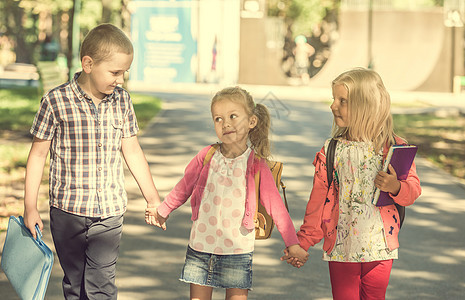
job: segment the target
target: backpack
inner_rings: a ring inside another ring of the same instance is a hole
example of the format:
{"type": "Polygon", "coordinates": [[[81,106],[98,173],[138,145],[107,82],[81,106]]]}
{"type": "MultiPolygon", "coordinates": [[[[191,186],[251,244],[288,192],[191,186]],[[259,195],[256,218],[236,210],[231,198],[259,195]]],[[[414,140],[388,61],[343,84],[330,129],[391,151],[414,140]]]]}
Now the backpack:
{"type": "MultiPolygon", "coordinates": [[[[274,227],[274,222],[272,218],[266,211],[259,200],[260,170],[255,175],[255,188],[257,197],[256,198],[257,203],[254,217],[255,231],[255,239],[268,239],[271,235],[272,231],[274,227]]],[[[281,178],[283,167],[283,163],[275,161],[266,161],[269,167],[278,189],[281,186],[283,193],[285,206],[289,211],[286,197],[285,192],[286,187],[282,181],[281,178]]],[[[217,149],[219,148],[220,144],[214,144],[209,150],[206,155],[203,165],[205,166],[211,159],[217,149]]]]}
{"type": "MultiPolygon", "coordinates": [[[[327,173],[328,191],[329,189],[331,184],[333,180],[334,162],[335,154],[335,150],[337,142],[337,139],[332,138],[328,146],[326,158],[327,164],[327,173]]],[[[397,209],[399,214],[400,224],[400,228],[401,228],[405,218],[405,207],[395,203],[395,205],[397,209]]]]}

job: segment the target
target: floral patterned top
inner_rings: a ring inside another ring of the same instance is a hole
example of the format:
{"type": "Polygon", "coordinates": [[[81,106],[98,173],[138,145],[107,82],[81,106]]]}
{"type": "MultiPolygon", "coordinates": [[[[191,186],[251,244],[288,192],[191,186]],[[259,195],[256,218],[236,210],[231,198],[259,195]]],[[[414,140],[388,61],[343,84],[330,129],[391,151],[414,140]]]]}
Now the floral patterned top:
{"type": "MultiPolygon", "coordinates": [[[[374,180],[377,174],[382,167],[382,153],[376,154],[372,143],[352,141],[341,139],[337,144],[335,155],[335,164],[336,176],[339,182],[339,218],[338,222],[336,244],[330,255],[324,252],[323,259],[327,261],[350,262],[367,262],[392,259],[397,259],[398,254],[397,249],[389,252],[385,237],[382,219],[379,210],[371,203],[375,189],[374,180]]],[[[329,139],[324,146],[328,146],[329,139]]]]}

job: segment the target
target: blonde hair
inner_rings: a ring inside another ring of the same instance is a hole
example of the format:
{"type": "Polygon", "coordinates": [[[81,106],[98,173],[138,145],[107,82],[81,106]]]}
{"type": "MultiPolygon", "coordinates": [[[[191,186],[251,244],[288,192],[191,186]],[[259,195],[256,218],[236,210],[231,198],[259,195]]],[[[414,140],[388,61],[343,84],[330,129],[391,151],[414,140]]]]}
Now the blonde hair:
{"type": "Polygon", "coordinates": [[[112,24],[104,23],[94,28],[87,34],[82,43],[80,51],[80,57],[81,61],[84,56],[89,56],[97,63],[106,60],[112,53],[121,52],[127,54],[133,54],[133,46],[130,40],[122,30],[112,24]]]}
{"type": "Polygon", "coordinates": [[[395,134],[393,128],[393,123],[392,116],[390,112],[390,96],[384,85],[382,80],[379,74],[372,70],[361,68],[357,68],[345,72],[336,77],[332,82],[332,88],[336,85],[343,85],[348,91],[348,127],[340,127],[333,121],[332,137],[338,137],[342,136],[361,141],[372,142],[376,152],[379,152],[385,145],[389,146],[395,143],[395,134]]]}
{"type": "Polygon", "coordinates": [[[239,87],[228,87],[216,93],[211,102],[211,107],[212,109],[214,104],[222,100],[227,99],[242,104],[249,117],[256,116],[257,118],[257,125],[249,131],[248,138],[256,154],[261,157],[267,159],[271,159],[271,151],[270,147],[269,134],[271,123],[270,114],[266,106],[262,104],[256,104],[249,92],[239,87]]]}

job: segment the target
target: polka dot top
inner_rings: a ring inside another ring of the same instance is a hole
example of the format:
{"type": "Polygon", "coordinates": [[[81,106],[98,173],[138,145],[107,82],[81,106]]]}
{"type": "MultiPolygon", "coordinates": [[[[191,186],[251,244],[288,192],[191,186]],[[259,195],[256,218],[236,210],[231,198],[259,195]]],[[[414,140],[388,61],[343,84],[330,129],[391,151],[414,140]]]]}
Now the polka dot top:
{"type": "Polygon", "coordinates": [[[235,158],[227,158],[222,155],[220,151],[216,151],[211,160],[206,186],[200,206],[198,219],[193,222],[189,243],[190,247],[197,251],[220,255],[241,254],[253,251],[254,247],[255,235],[254,230],[249,230],[242,226],[242,222],[245,210],[247,160],[252,150],[249,147],[243,154],[235,158]]]}

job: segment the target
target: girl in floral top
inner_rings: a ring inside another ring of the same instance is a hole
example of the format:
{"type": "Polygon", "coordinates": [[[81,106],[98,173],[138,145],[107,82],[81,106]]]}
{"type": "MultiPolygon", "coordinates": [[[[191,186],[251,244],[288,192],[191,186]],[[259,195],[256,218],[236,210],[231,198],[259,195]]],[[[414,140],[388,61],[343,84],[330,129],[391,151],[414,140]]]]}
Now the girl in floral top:
{"type": "Polygon", "coordinates": [[[224,89],[216,94],[212,100],[211,111],[216,133],[221,142],[211,158],[206,160],[206,156],[212,146],[207,146],[194,157],[186,168],[184,176],[181,180],[167,196],[157,210],[147,208],[146,215],[163,225],[170,213],[191,198],[192,216],[193,223],[185,261],[180,280],[189,283],[191,299],[211,299],[213,287],[226,289],[226,299],[247,299],[248,291],[252,285],[252,259],[255,237],[254,215],[256,206],[255,183],[255,173],[260,170],[260,201],[274,221],[289,251],[301,261],[305,262],[308,256],[307,252],[299,246],[294,226],[277,189],[266,159],[271,157],[269,141],[270,116],[266,107],[261,104],[255,104],[250,94],[238,87],[224,89]]]}
{"type": "MultiPolygon", "coordinates": [[[[398,205],[405,206],[412,205],[421,193],[420,183],[413,163],[406,180],[398,180],[394,169],[389,165],[389,173],[381,171],[382,165],[389,147],[394,144],[406,143],[394,134],[390,106],[390,97],[379,75],[372,70],[354,69],[341,74],[332,83],[333,101],[331,108],[334,118],[332,136],[338,140],[335,152],[333,181],[328,188],[326,166],[326,151],[331,140],[327,140],[313,162],[315,166],[314,182],[303,223],[298,234],[300,245],[307,250],[324,238],[323,259],[329,262],[333,299],[384,299],[392,266],[393,260],[398,258],[398,234],[400,226],[398,210],[394,204],[380,207],[375,206],[372,202],[375,188],[388,193],[398,205]]],[[[297,267],[303,264],[287,255],[282,258],[297,267]]]]}

